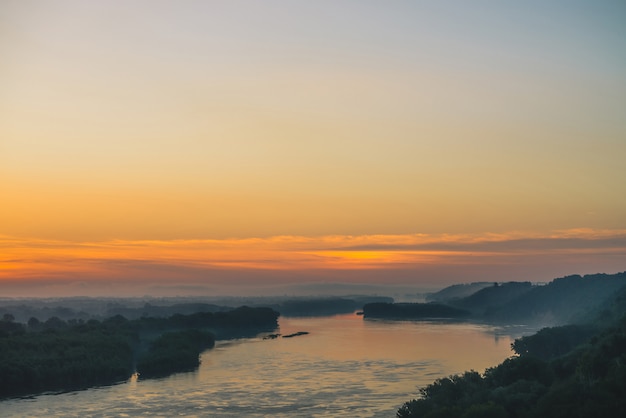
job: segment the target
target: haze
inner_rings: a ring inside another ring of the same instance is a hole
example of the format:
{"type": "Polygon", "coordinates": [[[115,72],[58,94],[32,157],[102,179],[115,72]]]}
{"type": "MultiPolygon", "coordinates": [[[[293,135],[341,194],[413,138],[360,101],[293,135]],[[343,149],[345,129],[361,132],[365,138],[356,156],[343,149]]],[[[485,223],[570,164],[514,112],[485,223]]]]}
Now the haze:
{"type": "Polygon", "coordinates": [[[546,281],[566,274],[626,271],[626,8],[623,1],[432,2],[142,1],[7,1],[0,3],[0,290],[4,296],[255,293],[264,288],[281,293],[297,286],[349,285],[439,287],[458,282],[517,280],[546,281]]]}

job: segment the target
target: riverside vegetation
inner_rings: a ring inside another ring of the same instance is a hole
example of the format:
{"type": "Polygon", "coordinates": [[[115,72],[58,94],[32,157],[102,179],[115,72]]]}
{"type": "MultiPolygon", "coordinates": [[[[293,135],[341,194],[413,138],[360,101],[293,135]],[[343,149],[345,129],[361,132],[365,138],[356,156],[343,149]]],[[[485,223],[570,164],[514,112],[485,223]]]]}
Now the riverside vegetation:
{"type": "MultiPolygon", "coordinates": [[[[482,373],[472,371],[440,379],[422,389],[418,398],[407,402],[396,412],[398,417],[558,417],[626,416],[626,272],[614,275],[569,276],[541,286],[525,283],[510,283],[463,285],[431,295],[432,304],[400,305],[400,311],[384,304],[381,312],[393,312],[388,317],[404,319],[443,317],[462,311],[454,320],[524,324],[544,323],[550,325],[536,334],[515,340],[512,348],[517,355],[482,373]]],[[[226,310],[216,312],[201,312],[188,315],[176,314],[164,318],[144,317],[129,320],[120,315],[98,320],[79,318],[62,320],[54,316],[42,322],[32,317],[24,325],[7,312],[0,320],[0,397],[19,396],[46,391],[68,390],[123,381],[138,370],[144,378],[197,368],[200,351],[213,345],[215,340],[276,329],[278,313],[270,308],[242,308],[226,310]]],[[[363,310],[376,317],[366,305],[363,310]]],[[[326,306],[316,302],[315,310],[326,306]]],[[[142,310],[158,308],[145,305],[142,310]]]]}
{"type": "Polygon", "coordinates": [[[101,321],[93,319],[86,321],[79,319],[65,321],[53,316],[43,323],[33,317],[25,324],[15,322],[11,314],[5,314],[0,321],[0,397],[20,396],[48,391],[64,391],[114,383],[127,380],[136,371],[142,377],[161,376],[196,368],[199,364],[199,354],[204,350],[213,346],[216,338],[253,335],[260,331],[275,330],[279,313],[269,308],[240,307],[229,311],[221,312],[201,312],[189,315],[176,314],[166,318],[144,318],[128,320],[119,314],[101,321]]]}
{"type": "MultiPolygon", "coordinates": [[[[156,300],[167,304],[161,306],[136,300],[116,299],[72,298],[53,300],[2,300],[7,305],[0,307],[0,399],[49,391],[65,391],[125,381],[136,371],[141,378],[161,376],[197,368],[199,364],[199,353],[214,346],[215,340],[251,336],[263,331],[274,331],[277,326],[278,310],[288,315],[304,316],[325,315],[350,312],[361,308],[365,302],[394,300],[390,298],[367,296],[353,296],[348,298],[327,297],[307,298],[247,298],[255,306],[234,308],[205,301],[200,298],[190,301],[178,298],[156,300]]],[[[297,333],[284,338],[305,334],[297,333]]]]}
{"type": "Polygon", "coordinates": [[[486,287],[467,298],[454,301],[454,305],[473,308],[473,313],[494,319],[498,313],[507,318],[546,318],[552,321],[573,322],[577,323],[545,328],[533,335],[519,338],[511,345],[516,355],[497,366],[486,370],[483,374],[474,371],[439,379],[420,390],[420,397],[405,403],[397,412],[397,418],[470,418],[475,417],[510,418],[559,417],[578,418],[626,416],[626,297],[625,272],[614,275],[573,276],[555,280],[548,285],[535,288],[529,284],[509,286],[507,303],[510,309],[493,305],[477,309],[476,301],[495,304],[502,303],[493,295],[499,291],[486,287]]]}

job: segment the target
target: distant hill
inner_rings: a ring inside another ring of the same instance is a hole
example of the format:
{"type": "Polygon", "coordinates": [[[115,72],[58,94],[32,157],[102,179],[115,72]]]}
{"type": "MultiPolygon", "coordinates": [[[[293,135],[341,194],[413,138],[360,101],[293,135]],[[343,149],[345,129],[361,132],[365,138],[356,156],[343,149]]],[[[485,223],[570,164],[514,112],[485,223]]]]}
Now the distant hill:
{"type": "Polygon", "coordinates": [[[626,417],[626,272],[610,275],[600,274],[559,278],[544,286],[536,286],[489,313],[492,317],[512,319],[529,319],[550,318],[554,321],[573,323],[563,326],[544,328],[535,334],[516,339],[511,347],[518,355],[509,358],[499,365],[488,369],[483,374],[473,371],[442,378],[419,390],[419,397],[405,403],[397,412],[397,418],[470,417],[526,418],[545,417],[626,417]]]}
{"type": "Polygon", "coordinates": [[[467,297],[448,302],[453,306],[471,311],[475,315],[483,316],[487,312],[507,306],[511,301],[515,300],[533,289],[531,282],[510,282],[501,284],[496,283],[481,289],[467,297]]]}
{"type": "Polygon", "coordinates": [[[614,308],[613,313],[606,307],[615,306],[619,303],[626,304],[626,289],[620,300],[618,291],[626,285],[626,272],[614,274],[598,274],[582,276],[577,275],[558,278],[545,285],[534,285],[530,282],[482,283],[445,288],[436,297],[444,298],[477,289],[466,297],[446,299],[442,302],[436,302],[417,304],[369,304],[364,307],[365,317],[380,317],[402,319],[453,318],[466,317],[494,322],[521,323],[532,325],[550,326],[589,322],[598,315],[601,309],[605,310],[604,314],[608,317],[614,316],[618,308],[614,308]]]}
{"type": "Polygon", "coordinates": [[[598,274],[581,276],[576,275],[555,279],[546,285],[535,286],[503,305],[486,308],[485,319],[510,322],[515,321],[533,322],[547,325],[555,325],[588,322],[599,308],[615,295],[618,290],[626,285],[626,272],[609,275],[605,274],[598,274]]]}
{"type": "Polygon", "coordinates": [[[611,296],[597,308],[595,314],[592,313],[589,317],[595,318],[595,325],[602,327],[612,323],[618,323],[626,314],[626,286],[624,286],[611,296]]]}
{"type": "Polygon", "coordinates": [[[475,283],[463,284],[457,284],[449,286],[439,291],[426,296],[427,301],[445,302],[466,297],[484,288],[495,285],[493,282],[473,282],[475,283]]]}

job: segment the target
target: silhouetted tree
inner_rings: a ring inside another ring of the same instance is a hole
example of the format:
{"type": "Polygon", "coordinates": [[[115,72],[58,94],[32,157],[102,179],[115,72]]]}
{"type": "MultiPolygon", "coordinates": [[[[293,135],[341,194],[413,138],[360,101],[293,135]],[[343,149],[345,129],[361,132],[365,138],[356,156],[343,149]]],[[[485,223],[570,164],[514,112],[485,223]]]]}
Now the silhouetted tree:
{"type": "Polygon", "coordinates": [[[37,330],[41,327],[41,323],[38,319],[34,317],[30,317],[27,323],[29,329],[33,330],[37,330]]]}

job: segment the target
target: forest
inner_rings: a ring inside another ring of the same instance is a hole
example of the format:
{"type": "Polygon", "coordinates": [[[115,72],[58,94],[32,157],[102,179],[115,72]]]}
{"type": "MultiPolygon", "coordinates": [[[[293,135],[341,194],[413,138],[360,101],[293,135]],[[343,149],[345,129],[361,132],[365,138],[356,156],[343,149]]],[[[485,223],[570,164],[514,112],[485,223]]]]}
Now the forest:
{"type": "Polygon", "coordinates": [[[349,313],[362,309],[364,304],[374,302],[394,302],[392,297],[364,295],[352,295],[339,297],[327,296],[270,296],[234,297],[219,296],[213,297],[206,296],[188,297],[134,297],[111,297],[27,298],[14,299],[0,297],[0,317],[7,313],[11,314],[17,322],[26,322],[32,317],[45,320],[51,317],[57,317],[64,320],[82,319],[86,321],[90,319],[102,320],[119,314],[130,320],[145,317],[163,318],[178,314],[190,315],[200,312],[225,312],[241,306],[256,307],[268,307],[278,312],[283,316],[322,316],[349,313]]]}
{"type": "Polygon", "coordinates": [[[363,308],[366,303],[389,303],[393,302],[393,298],[380,296],[352,296],[350,297],[320,297],[316,298],[310,297],[292,298],[284,300],[269,306],[280,312],[282,316],[300,317],[309,316],[322,316],[339,314],[352,313],[363,308]]]}
{"type": "Polygon", "coordinates": [[[522,323],[535,326],[552,326],[583,322],[599,308],[613,294],[626,285],[626,273],[611,274],[575,275],[555,279],[546,284],[533,284],[529,282],[477,283],[465,285],[454,285],[427,296],[427,303],[385,303],[377,302],[364,304],[363,310],[365,318],[406,319],[465,319],[493,323],[522,323]]]}
{"type": "Polygon", "coordinates": [[[119,314],[101,321],[76,319],[66,321],[54,316],[42,322],[33,316],[26,324],[16,322],[11,314],[5,313],[0,321],[0,398],[25,395],[49,391],[63,391],[110,384],[126,380],[135,372],[141,378],[159,376],[198,368],[200,353],[214,345],[215,340],[235,336],[245,336],[276,329],[279,313],[269,308],[242,307],[223,312],[201,312],[189,315],[176,314],[166,318],[144,318],[129,320],[119,314]]]}
{"type": "Polygon", "coordinates": [[[464,318],[470,316],[470,311],[438,303],[388,303],[378,302],[365,304],[362,311],[365,318],[405,319],[433,318],[444,319],[464,318]]]}
{"type": "MultiPolygon", "coordinates": [[[[419,391],[419,398],[406,402],[397,412],[397,418],[454,418],[491,417],[495,418],[574,417],[609,417],[626,416],[626,286],[607,295],[602,303],[585,303],[582,307],[578,306],[587,316],[575,314],[575,307],[566,309],[569,318],[581,318],[578,323],[544,328],[535,334],[517,339],[511,346],[516,355],[482,373],[471,371],[439,379],[419,391]]],[[[544,286],[551,293],[573,284],[583,285],[583,291],[591,286],[578,276],[572,278],[555,280],[550,287],[544,286]]],[[[610,281],[598,285],[603,289],[612,288],[623,279],[624,273],[611,277],[593,277],[588,280],[610,281]]],[[[539,310],[548,300],[543,293],[538,293],[539,297],[530,307],[539,310]]],[[[588,299],[597,302],[605,293],[588,294],[588,299]]],[[[559,298],[553,303],[557,312],[562,308],[559,298]]],[[[517,309],[521,309],[521,305],[512,305],[517,309]]],[[[569,293],[579,295],[579,290],[569,293]]]]}
{"type": "Polygon", "coordinates": [[[142,379],[195,369],[199,366],[201,352],[214,346],[216,340],[256,335],[260,332],[274,332],[278,325],[278,307],[294,315],[314,315],[338,311],[358,309],[362,301],[365,318],[405,319],[448,318],[485,322],[543,324],[548,325],[535,334],[517,339],[512,345],[515,355],[482,373],[473,370],[440,379],[421,389],[416,399],[407,401],[397,412],[397,417],[500,417],[527,418],[547,416],[558,417],[626,416],[626,272],[612,275],[566,276],[541,285],[523,282],[481,283],[473,285],[456,285],[431,295],[429,303],[391,303],[389,298],[331,298],[285,299],[272,301],[271,307],[247,307],[231,308],[201,301],[163,305],[134,301],[132,306],[125,306],[119,301],[104,301],[99,312],[116,314],[102,319],[87,311],[90,300],[73,300],[73,308],[17,305],[20,321],[4,307],[0,314],[0,398],[23,396],[49,391],[66,391],[125,381],[135,372],[142,379]],[[57,314],[41,320],[34,316],[24,317],[29,312],[57,314]],[[119,313],[127,313],[131,319],[119,313]]]}

